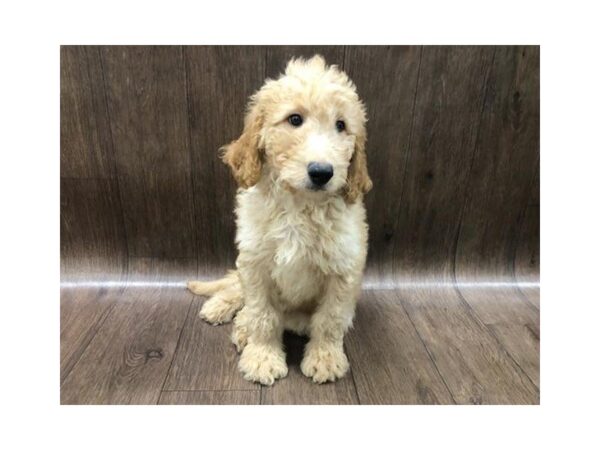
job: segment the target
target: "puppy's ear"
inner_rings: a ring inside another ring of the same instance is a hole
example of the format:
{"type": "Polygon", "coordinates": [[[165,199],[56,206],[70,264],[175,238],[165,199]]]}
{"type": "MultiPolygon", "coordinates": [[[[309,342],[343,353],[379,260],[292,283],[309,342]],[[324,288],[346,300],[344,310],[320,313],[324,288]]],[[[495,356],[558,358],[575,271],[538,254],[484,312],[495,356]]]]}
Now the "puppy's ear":
{"type": "Polygon", "coordinates": [[[367,161],[365,148],[366,142],[366,135],[363,133],[356,137],[355,148],[348,171],[347,182],[345,189],[345,197],[348,203],[354,203],[360,195],[365,194],[371,190],[372,186],[372,182],[369,176],[367,168],[367,161]]]}
{"type": "Polygon", "coordinates": [[[223,161],[230,166],[234,177],[241,188],[248,188],[256,184],[259,180],[261,175],[263,154],[261,143],[261,131],[264,123],[263,116],[259,110],[258,102],[255,95],[251,100],[244,121],[244,127],[242,135],[236,140],[225,146],[220,149],[223,161]]]}

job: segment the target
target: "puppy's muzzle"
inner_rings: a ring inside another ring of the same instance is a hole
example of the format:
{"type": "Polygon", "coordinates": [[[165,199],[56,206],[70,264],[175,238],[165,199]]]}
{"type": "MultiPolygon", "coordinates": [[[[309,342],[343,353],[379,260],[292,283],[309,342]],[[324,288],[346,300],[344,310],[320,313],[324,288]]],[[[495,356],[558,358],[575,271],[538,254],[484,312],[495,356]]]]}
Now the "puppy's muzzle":
{"type": "Polygon", "coordinates": [[[334,171],[332,165],[327,163],[313,162],[308,163],[307,171],[310,179],[312,183],[315,188],[323,188],[327,183],[333,176],[334,171]]]}

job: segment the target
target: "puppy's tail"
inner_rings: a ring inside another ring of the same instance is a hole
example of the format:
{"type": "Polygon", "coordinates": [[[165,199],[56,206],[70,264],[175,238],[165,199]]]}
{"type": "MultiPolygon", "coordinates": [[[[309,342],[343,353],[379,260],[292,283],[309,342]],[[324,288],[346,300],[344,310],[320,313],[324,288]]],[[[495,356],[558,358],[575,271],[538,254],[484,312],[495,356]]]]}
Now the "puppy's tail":
{"type": "Polygon", "coordinates": [[[210,282],[192,281],[188,282],[188,288],[193,294],[211,296],[203,305],[200,312],[200,317],[214,325],[230,322],[238,311],[244,306],[241,286],[237,271],[230,271],[224,278],[210,282]]]}
{"type": "Polygon", "coordinates": [[[211,296],[222,290],[229,288],[239,283],[237,271],[229,271],[227,275],[221,279],[203,282],[204,281],[190,281],[187,283],[187,287],[193,294],[200,295],[211,296]]]}

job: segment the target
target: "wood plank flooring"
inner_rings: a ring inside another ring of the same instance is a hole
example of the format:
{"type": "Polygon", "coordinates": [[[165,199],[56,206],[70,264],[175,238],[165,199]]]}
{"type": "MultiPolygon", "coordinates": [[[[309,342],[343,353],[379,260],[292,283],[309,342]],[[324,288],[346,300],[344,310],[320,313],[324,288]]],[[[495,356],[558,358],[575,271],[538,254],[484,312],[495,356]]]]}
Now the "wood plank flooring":
{"type": "Polygon", "coordinates": [[[229,338],[231,325],[214,327],[197,318],[204,298],[191,296],[172,274],[195,274],[195,266],[187,260],[157,263],[143,258],[129,265],[156,275],[147,278],[143,287],[138,283],[124,288],[63,288],[61,294],[61,404],[466,404],[539,404],[539,310],[513,288],[461,288],[447,285],[364,291],[359,302],[355,324],[346,339],[346,350],[351,363],[351,373],[336,383],[316,385],[301,374],[299,367],[306,339],[286,333],[284,340],[289,368],[289,375],[268,388],[244,381],[236,366],[238,356],[229,338]]]}

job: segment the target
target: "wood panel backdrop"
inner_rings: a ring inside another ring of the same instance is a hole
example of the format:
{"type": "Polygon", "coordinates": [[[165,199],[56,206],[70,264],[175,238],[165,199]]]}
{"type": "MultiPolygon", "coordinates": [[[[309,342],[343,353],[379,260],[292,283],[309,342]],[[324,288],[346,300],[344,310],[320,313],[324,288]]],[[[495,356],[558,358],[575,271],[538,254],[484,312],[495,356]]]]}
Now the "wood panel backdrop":
{"type": "Polygon", "coordinates": [[[539,272],[539,47],[527,47],[273,46],[124,47],[62,46],[61,51],[61,259],[62,281],[135,279],[133,258],[187,259],[196,265],[200,278],[216,276],[235,263],[233,201],[236,188],[227,168],[218,158],[216,149],[240,135],[246,99],[269,77],[277,77],[290,57],[322,54],[329,63],[340,65],[353,79],[368,110],[368,165],[375,186],[366,198],[370,228],[370,249],[364,285],[374,287],[418,282],[499,283],[536,283],[539,272]]]}

